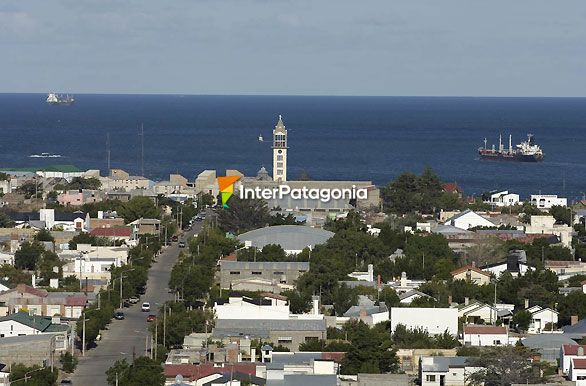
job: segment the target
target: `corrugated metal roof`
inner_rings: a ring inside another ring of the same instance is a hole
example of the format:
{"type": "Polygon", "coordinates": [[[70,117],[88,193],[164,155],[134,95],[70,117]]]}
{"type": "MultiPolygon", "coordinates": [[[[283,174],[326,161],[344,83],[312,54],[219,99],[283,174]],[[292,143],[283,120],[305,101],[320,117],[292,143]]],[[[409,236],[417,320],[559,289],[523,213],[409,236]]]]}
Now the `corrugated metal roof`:
{"type": "Polygon", "coordinates": [[[309,262],[252,262],[232,261],[228,261],[222,260],[220,263],[222,269],[260,269],[258,270],[267,269],[282,269],[309,270],[309,262]]]}
{"type": "Polygon", "coordinates": [[[249,241],[257,248],[261,249],[268,244],[278,244],[285,250],[301,250],[309,246],[313,246],[324,243],[334,235],[334,233],[326,230],[300,225],[281,225],[262,228],[241,234],[237,237],[241,242],[249,241]]]}

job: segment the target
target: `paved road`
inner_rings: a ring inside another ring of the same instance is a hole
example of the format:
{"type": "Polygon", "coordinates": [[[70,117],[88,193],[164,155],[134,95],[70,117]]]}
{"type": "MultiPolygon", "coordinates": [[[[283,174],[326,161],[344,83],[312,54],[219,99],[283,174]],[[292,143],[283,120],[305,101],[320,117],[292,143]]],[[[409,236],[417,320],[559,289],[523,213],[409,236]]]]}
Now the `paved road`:
{"type": "MultiPolygon", "coordinates": [[[[107,386],[105,371],[117,360],[125,358],[131,363],[134,351],[137,357],[145,354],[146,335],[149,324],[145,321],[148,313],[141,312],[140,306],[143,301],[148,301],[151,305],[151,313],[157,313],[158,308],[157,303],[162,305],[165,301],[173,299],[173,294],[168,294],[168,283],[171,269],[175,263],[180,250],[175,242],[165,248],[149,271],[146,294],[141,297],[141,302],[124,310],[125,320],[113,320],[108,329],[102,332],[102,338],[98,343],[97,347],[86,351],[86,357],[79,357],[79,364],[74,374],[70,377],[74,385],[89,386],[107,386]]],[[[192,236],[200,230],[201,224],[195,223],[192,231],[188,232],[185,237],[192,236]]]]}

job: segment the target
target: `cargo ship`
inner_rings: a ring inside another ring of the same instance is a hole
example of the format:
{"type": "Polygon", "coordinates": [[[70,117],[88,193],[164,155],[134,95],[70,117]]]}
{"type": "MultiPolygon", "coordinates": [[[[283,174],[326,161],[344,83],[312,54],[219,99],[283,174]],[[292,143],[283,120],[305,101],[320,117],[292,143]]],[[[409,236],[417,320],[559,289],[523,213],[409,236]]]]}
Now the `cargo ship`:
{"type": "Polygon", "coordinates": [[[513,148],[512,143],[512,136],[509,134],[509,145],[508,149],[503,146],[502,141],[502,136],[499,136],[499,146],[497,150],[494,145],[490,148],[487,147],[487,141],[485,137],[484,142],[484,147],[480,147],[478,150],[481,159],[527,162],[539,162],[543,160],[544,156],[542,149],[535,142],[532,134],[527,134],[527,140],[520,143],[513,148]]]}
{"type": "Polygon", "coordinates": [[[72,96],[68,95],[62,95],[54,93],[49,93],[46,102],[52,105],[69,105],[73,104],[75,100],[72,96]]]}

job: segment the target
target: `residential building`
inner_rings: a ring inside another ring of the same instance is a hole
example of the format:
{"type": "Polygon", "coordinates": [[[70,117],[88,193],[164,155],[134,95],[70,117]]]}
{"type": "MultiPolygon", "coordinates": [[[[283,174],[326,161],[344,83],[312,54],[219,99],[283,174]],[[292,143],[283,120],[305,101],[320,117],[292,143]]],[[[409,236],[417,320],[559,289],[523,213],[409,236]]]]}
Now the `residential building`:
{"type": "Polygon", "coordinates": [[[572,318],[571,325],[566,326],[562,327],[563,335],[570,338],[580,340],[586,337],[586,319],[582,319],[578,321],[577,316],[572,318]]]}
{"type": "Polygon", "coordinates": [[[90,279],[97,279],[107,281],[111,280],[111,266],[120,267],[128,263],[128,246],[111,247],[107,246],[92,246],[88,244],[78,244],[76,250],[69,250],[59,253],[60,259],[66,263],[62,268],[64,277],[69,276],[74,276],[81,280],[90,279]]]}
{"type": "Polygon", "coordinates": [[[230,342],[235,338],[248,337],[252,339],[260,339],[284,346],[291,350],[295,351],[299,349],[299,345],[308,341],[326,339],[326,323],[324,319],[289,319],[285,320],[279,319],[268,320],[240,319],[218,319],[212,333],[212,338],[230,342]]]}
{"type": "Polygon", "coordinates": [[[478,268],[473,265],[467,265],[450,272],[454,280],[462,280],[478,285],[482,285],[489,284],[491,279],[490,273],[488,273],[478,268]]]}
{"type": "Polygon", "coordinates": [[[498,207],[502,207],[513,206],[521,204],[520,200],[520,196],[518,194],[510,193],[508,190],[496,192],[490,194],[490,201],[486,202],[498,207]]]}
{"type": "Polygon", "coordinates": [[[387,307],[384,302],[381,302],[377,305],[366,296],[359,294],[358,305],[352,306],[344,313],[342,317],[338,317],[336,321],[336,325],[342,325],[348,321],[353,319],[362,321],[371,327],[379,323],[389,321],[389,312],[387,307]]]}
{"type": "Polygon", "coordinates": [[[267,350],[263,350],[262,355],[263,366],[257,366],[257,375],[262,378],[266,379],[268,384],[279,382],[283,382],[286,377],[293,374],[298,375],[312,376],[323,375],[336,375],[339,371],[339,364],[344,357],[345,353],[327,352],[274,352],[271,347],[267,345],[262,348],[268,350],[270,354],[266,354],[267,350]]]}
{"type": "Polygon", "coordinates": [[[559,313],[551,308],[544,308],[540,306],[534,306],[526,310],[531,313],[531,322],[528,331],[530,333],[540,333],[549,331],[553,331],[557,329],[558,317],[559,313]]]}
{"type": "Polygon", "coordinates": [[[571,364],[571,360],[575,358],[579,358],[586,359],[585,353],[586,345],[570,344],[565,344],[561,346],[560,353],[560,367],[564,374],[569,374],[571,364]]]}
{"type": "Polygon", "coordinates": [[[317,228],[312,228],[308,226],[292,225],[282,225],[280,226],[273,226],[256,229],[239,235],[238,239],[244,243],[245,247],[253,247],[262,250],[266,245],[273,244],[279,245],[289,254],[297,254],[306,248],[312,248],[319,244],[323,244],[335,234],[329,231],[317,228]]]}
{"type": "MultiPolygon", "coordinates": [[[[0,266],[4,265],[8,265],[13,266],[14,264],[14,257],[15,259],[14,253],[0,251],[0,266]]],[[[0,291],[2,291],[1,282],[0,284],[0,291]]]]}
{"type": "Polygon", "coordinates": [[[507,345],[509,340],[508,328],[501,326],[491,326],[465,325],[463,331],[463,340],[465,346],[494,346],[507,345]]]}
{"type": "Polygon", "coordinates": [[[65,192],[58,195],[57,199],[58,203],[64,206],[80,206],[88,203],[92,203],[101,202],[103,199],[103,192],[96,190],[82,189],[77,190],[70,190],[65,192]]]}
{"type": "Polygon", "coordinates": [[[290,310],[287,301],[273,298],[253,299],[242,297],[230,297],[227,302],[220,300],[216,301],[213,308],[217,319],[290,319],[290,310]]]}
{"type": "Polygon", "coordinates": [[[510,251],[505,261],[498,263],[489,264],[481,267],[482,270],[493,275],[498,278],[501,275],[506,272],[510,273],[514,277],[525,274],[530,267],[527,265],[527,261],[526,252],[523,250],[516,250],[510,251]]]}
{"type": "Polygon", "coordinates": [[[497,320],[498,313],[497,309],[490,305],[480,302],[474,301],[476,302],[469,303],[468,298],[466,298],[464,304],[458,307],[458,318],[464,318],[465,323],[473,323],[477,324],[488,323],[492,323],[497,320]]]}
{"type": "Polygon", "coordinates": [[[115,227],[111,228],[96,228],[91,230],[90,233],[93,236],[106,239],[114,243],[118,241],[126,241],[124,242],[130,241],[131,237],[131,229],[128,227],[115,227]]]}
{"type": "Polygon", "coordinates": [[[557,366],[561,363],[560,348],[564,345],[575,345],[576,343],[574,340],[569,338],[566,334],[550,333],[544,333],[540,334],[530,335],[529,336],[521,340],[521,344],[524,346],[534,350],[540,354],[541,358],[540,360],[557,366]]]}
{"type": "Polygon", "coordinates": [[[567,206],[567,198],[560,198],[556,195],[546,195],[538,194],[536,195],[530,195],[530,201],[531,205],[535,206],[540,209],[551,209],[552,206],[567,206]]]}
{"type": "Polygon", "coordinates": [[[51,359],[57,367],[60,353],[67,350],[68,344],[62,333],[43,333],[35,335],[16,336],[0,338],[0,362],[5,363],[21,363],[27,366],[33,366],[35,365],[43,367],[51,364],[51,359]]]}
{"type": "Polygon", "coordinates": [[[180,374],[183,379],[183,383],[192,386],[201,386],[208,382],[221,377],[225,374],[246,374],[251,377],[256,377],[257,371],[257,365],[253,363],[220,364],[210,363],[204,363],[202,364],[166,364],[164,367],[164,373],[166,380],[166,385],[170,385],[174,384],[176,377],[180,374]]]}
{"type": "Polygon", "coordinates": [[[340,376],[340,386],[409,386],[410,384],[408,374],[373,374],[359,373],[355,376],[340,376]]]}
{"type": "Polygon", "coordinates": [[[586,262],[570,260],[569,261],[549,260],[545,260],[544,264],[544,268],[555,272],[559,280],[567,279],[573,276],[582,274],[586,274],[586,262]]]}
{"type": "Polygon", "coordinates": [[[495,224],[471,210],[468,209],[453,216],[445,221],[443,225],[449,225],[460,229],[467,230],[478,227],[495,227],[495,224]]]}
{"type": "Polygon", "coordinates": [[[219,194],[219,189],[216,172],[215,170],[204,170],[198,175],[195,181],[195,188],[196,194],[202,193],[203,194],[209,194],[213,197],[217,197],[219,194]]]}
{"type": "Polygon", "coordinates": [[[0,317],[0,339],[8,337],[13,337],[31,335],[46,334],[61,335],[60,341],[64,343],[66,348],[68,326],[60,323],[52,323],[51,319],[35,315],[31,315],[26,312],[17,312],[6,316],[0,317]]]}
{"type": "Polygon", "coordinates": [[[8,309],[8,313],[17,313],[20,309],[24,309],[33,315],[48,316],[59,315],[70,318],[78,318],[87,305],[90,300],[86,294],[79,292],[47,292],[46,290],[34,288],[25,284],[19,284],[14,288],[0,293],[0,303],[3,303],[8,309]]]}
{"type": "Polygon", "coordinates": [[[586,386],[586,358],[573,358],[570,363],[570,369],[568,375],[568,379],[572,381],[576,382],[576,386],[586,386]]]}
{"type": "Polygon", "coordinates": [[[86,220],[86,230],[90,231],[94,229],[101,228],[109,228],[124,227],[125,225],[124,219],[118,216],[117,212],[115,211],[110,212],[98,211],[96,218],[91,218],[88,213],[86,220]]]}
{"type": "Polygon", "coordinates": [[[55,229],[60,228],[64,231],[82,231],[85,227],[85,222],[86,214],[80,211],[72,212],[57,212],[53,209],[40,209],[39,213],[31,212],[9,212],[8,215],[15,223],[15,228],[26,228],[28,227],[36,229],[55,229]]]}
{"type": "Polygon", "coordinates": [[[450,182],[448,183],[442,183],[442,190],[447,193],[457,194],[458,198],[462,198],[463,194],[463,189],[455,182],[450,182]]]}
{"type": "Polygon", "coordinates": [[[405,307],[391,307],[390,311],[391,331],[394,332],[398,324],[402,324],[408,329],[422,329],[432,335],[442,334],[447,331],[450,334],[457,336],[458,332],[458,310],[454,308],[427,308],[405,307]]]}
{"type": "Polygon", "coordinates": [[[154,183],[142,176],[132,176],[124,170],[118,169],[111,169],[109,177],[100,177],[101,189],[106,190],[110,190],[129,191],[135,189],[148,189],[152,187],[154,183]]]}
{"type": "Polygon", "coordinates": [[[432,356],[422,357],[419,366],[419,377],[421,386],[463,386],[467,385],[467,379],[470,374],[480,370],[480,367],[475,367],[470,364],[470,358],[466,357],[454,357],[432,356]]]}
{"type": "Polygon", "coordinates": [[[143,235],[160,235],[160,227],[161,221],[157,219],[148,219],[140,218],[128,224],[131,228],[132,234],[132,238],[135,239],[143,235]]]}
{"type": "Polygon", "coordinates": [[[556,224],[555,217],[548,215],[532,215],[530,218],[530,223],[525,226],[525,233],[529,235],[533,234],[554,235],[558,237],[560,242],[564,247],[571,248],[573,228],[565,224],[556,224]]]}
{"type": "Polygon", "coordinates": [[[415,300],[420,298],[424,298],[430,300],[436,300],[436,299],[424,293],[417,290],[410,290],[406,292],[399,295],[399,299],[401,304],[410,304],[415,300]]]}
{"type": "Polygon", "coordinates": [[[237,287],[240,283],[252,280],[258,280],[264,282],[269,285],[283,284],[292,286],[302,274],[309,270],[309,262],[244,262],[220,260],[220,265],[219,280],[221,287],[227,289],[237,287]]]}

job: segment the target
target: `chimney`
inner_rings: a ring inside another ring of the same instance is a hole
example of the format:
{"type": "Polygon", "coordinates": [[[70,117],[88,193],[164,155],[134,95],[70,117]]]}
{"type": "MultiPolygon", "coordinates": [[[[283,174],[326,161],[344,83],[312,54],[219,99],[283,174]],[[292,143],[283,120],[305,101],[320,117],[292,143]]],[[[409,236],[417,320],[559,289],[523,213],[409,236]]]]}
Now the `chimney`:
{"type": "Polygon", "coordinates": [[[359,312],[359,317],[361,318],[365,318],[367,315],[367,311],[363,308],[361,308],[359,312]]]}
{"type": "Polygon", "coordinates": [[[32,274],[31,280],[31,284],[33,288],[36,288],[36,275],[34,274],[32,274]]]}
{"type": "Polygon", "coordinates": [[[577,352],[577,356],[584,356],[584,347],[580,345],[579,347],[578,345],[577,352]]]}
{"type": "Polygon", "coordinates": [[[571,320],[571,325],[573,325],[577,324],[578,320],[578,316],[576,315],[571,315],[570,322],[571,320]]]}
{"type": "Polygon", "coordinates": [[[471,265],[474,269],[476,267],[476,263],[477,262],[473,261],[472,260],[471,265]]]}
{"type": "Polygon", "coordinates": [[[313,302],[312,310],[312,314],[315,315],[319,315],[320,313],[320,305],[319,307],[320,297],[315,295],[313,296],[312,297],[312,304],[313,302]]]}
{"type": "Polygon", "coordinates": [[[448,304],[451,305],[453,301],[452,296],[453,295],[449,295],[448,298],[448,304]]]}
{"type": "Polygon", "coordinates": [[[528,309],[529,307],[529,299],[524,299],[524,305],[525,309],[528,309]]]}
{"type": "Polygon", "coordinates": [[[97,213],[97,217],[98,219],[102,219],[104,218],[103,214],[104,216],[104,212],[102,211],[98,211],[97,213]]]}
{"type": "Polygon", "coordinates": [[[403,272],[401,273],[400,286],[402,287],[406,287],[407,283],[407,277],[405,272],[403,272]]]}
{"type": "Polygon", "coordinates": [[[368,280],[369,282],[373,282],[374,280],[373,268],[373,264],[368,264],[368,280]]]}
{"type": "Polygon", "coordinates": [[[464,305],[467,305],[465,306],[469,305],[469,297],[465,297],[464,300],[464,305]]]}

